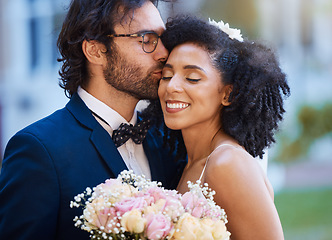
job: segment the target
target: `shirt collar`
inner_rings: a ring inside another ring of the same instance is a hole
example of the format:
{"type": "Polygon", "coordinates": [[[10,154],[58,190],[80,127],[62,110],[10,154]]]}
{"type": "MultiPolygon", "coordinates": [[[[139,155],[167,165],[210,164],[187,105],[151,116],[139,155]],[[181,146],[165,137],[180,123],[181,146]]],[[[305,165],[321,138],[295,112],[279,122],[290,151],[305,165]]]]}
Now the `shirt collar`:
{"type": "Polygon", "coordinates": [[[81,87],[79,85],[77,92],[80,97],[89,109],[95,113],[103,119],[113,130],[118,128],[119,127],[121,123],[126,123],[130,124],[135,125],[137,121],[137,110],[135,109],[133,116],[129,122],[129,123],[117,112],[108,106],[104,103],[93,96],[81,87]]]}

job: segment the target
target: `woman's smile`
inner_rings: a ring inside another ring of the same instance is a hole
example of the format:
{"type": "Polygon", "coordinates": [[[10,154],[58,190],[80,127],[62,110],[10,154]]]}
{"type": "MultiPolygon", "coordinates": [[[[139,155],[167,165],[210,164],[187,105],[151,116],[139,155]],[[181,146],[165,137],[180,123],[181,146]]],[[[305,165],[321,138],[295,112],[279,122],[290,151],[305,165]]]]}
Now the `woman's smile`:
{"type": "Polygon", "coordinates": [[[179,101],[166,101],[166,111],[169,113],[175,113],[183,110],[189,107],[189,105],[190,104],[179,101]]]}

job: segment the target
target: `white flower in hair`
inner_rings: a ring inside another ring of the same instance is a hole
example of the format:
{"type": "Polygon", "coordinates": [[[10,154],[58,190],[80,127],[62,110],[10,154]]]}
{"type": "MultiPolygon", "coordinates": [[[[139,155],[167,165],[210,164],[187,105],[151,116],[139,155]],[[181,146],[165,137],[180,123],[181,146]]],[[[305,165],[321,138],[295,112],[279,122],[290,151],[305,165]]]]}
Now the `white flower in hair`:
{"type": "Polygon", "coordinates": [[[227,34],[231,39],[235,39],[241,42],[243,42],[243,40],[241,32],[239,29],[231,28],[230,28],[228,23],[225,24],[221,19],[220,22],[216,22],[215,20],[209,18],[209,23],[217,27],[227,34]]]}

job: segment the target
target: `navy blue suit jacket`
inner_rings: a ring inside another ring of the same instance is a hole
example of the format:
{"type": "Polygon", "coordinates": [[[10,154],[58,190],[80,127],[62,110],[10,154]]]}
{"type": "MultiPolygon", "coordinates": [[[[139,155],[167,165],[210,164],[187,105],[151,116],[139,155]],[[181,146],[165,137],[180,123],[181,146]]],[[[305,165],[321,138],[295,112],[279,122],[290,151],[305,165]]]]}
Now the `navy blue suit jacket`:
{"type": "MultiPolygon", "coordinates": [[[[5,152],[0,178],[0,239],[20,239],[24,240],[53,239],[89,239],[89,233],[74,227],[73,217],[82,215],[82,209],[70,208],[70,202],[74,196],[84,191],[86,187],[93,187],[103,182],[110,177],[114,178],[123,170],[127,168],[110,136],[96,120],[78,95],[74,94],[68,103],[66,107],[35,123],[18,132],[8,143],[5,152]]],[[[183,169],[184,162],[175,162],[167,150],[162,148],[162,139],[154,136],[152,127],[142,145],[148,158],[152,176],[152,180],[161,181],[165,187],[170,189],[175,188],[183,169]]]]}

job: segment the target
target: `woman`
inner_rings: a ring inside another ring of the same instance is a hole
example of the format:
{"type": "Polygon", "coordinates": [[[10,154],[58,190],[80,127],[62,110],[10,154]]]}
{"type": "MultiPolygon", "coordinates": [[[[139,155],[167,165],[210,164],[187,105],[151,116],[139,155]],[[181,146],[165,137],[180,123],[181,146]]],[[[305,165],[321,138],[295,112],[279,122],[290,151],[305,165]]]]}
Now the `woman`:
{"type": "Polygon", "coordinates": [[[273,136],[284,113],[283,102],[283,97],[289,95],[289,88],[287,84],[285,75],[281,70],[275,56],[271,50],[259,44],[243,40],[238,31],[230,29],[221,23],[207,22],[194,17],[182,16],[174,19],[167,23],[165,32],[162,39],[170,53],[169,57],[163,71],[158,92],[166,126],[170,129],[165,137],[166,141],[181,154],[187,153],[188,161],[178,186],[177,190],[182,193],[188,190],[187,181],[196,182],[199,178],[202,184],[207,182],[209,187],[216,191],[215,200],[227,213],[229,222],[227,226],[232,235],[230,239],[265,239],[269,240],[278,239],[283,239],[283,233],[280,221],[273,200],[273,190],[266,175],[255,158],[264,154],[264,150],[275,140],[273,136]]]}

